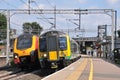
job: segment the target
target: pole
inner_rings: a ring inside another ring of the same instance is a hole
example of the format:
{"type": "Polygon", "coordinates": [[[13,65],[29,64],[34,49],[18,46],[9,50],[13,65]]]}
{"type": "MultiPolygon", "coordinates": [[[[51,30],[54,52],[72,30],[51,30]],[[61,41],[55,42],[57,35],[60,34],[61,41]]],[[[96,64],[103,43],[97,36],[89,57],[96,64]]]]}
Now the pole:
{"type": "Polygon", "coordinates": [[[10,65],[9,64],[9,36],[10,28],[9,30],[10,26],[10,12],[11,11],[7,10],[7,41],[6,39],[7,43],[6,54],[6,64],[10,65]]]}
{"type": "Polygon", "coordinates": [[[115,9],[115,47],[116,49],[116,45],[117,35],[117,11],[115,9]]]}
{"type": "Polygon", "coordinates": [[[30,15],[30,0],[28,0],[28,12],[30,15]]]}
{"type": "Polygon", "coordinates": [[[79,10],[79,29],[80,31],[81,23],[81,17],[80,8],[79,10]]]}
{"type": "Polygon", "coordinates": [[[112,36],[111,37],[112,41],[111,39],[112,43],[112,47],[111,48],[113,52],[114,49],[114,38],[115,34],[114,36],[115,23],[115,18],[114,11],[112,11],[112,25],[111,34],[112,36]]]}
{"type": "Polygon", "coordinates": [[[54,27],[56,30],[56,5],[54,8],[54,27]]]}

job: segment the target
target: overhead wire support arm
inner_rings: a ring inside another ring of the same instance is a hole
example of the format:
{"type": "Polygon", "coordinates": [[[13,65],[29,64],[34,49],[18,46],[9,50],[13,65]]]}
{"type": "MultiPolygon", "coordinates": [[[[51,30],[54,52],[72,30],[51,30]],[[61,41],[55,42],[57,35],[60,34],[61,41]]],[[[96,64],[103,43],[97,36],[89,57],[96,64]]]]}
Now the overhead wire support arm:
{"type": "MultiPolygon", "coordinates": [[[[112,9],[57,9],[55,10],[51,9],[31,9],[30,12],[32,14],[39,14],[37,13],[42,14],[54,14],[55,11],[57,15],[58,14],[99,14],[97,13],[101,14],[105,14],[107,12],[111,12],[114,10],[112,9]]],[[[26,13],[27,15],[29,10],[27,9],[10,9],[10,11],[15,12],[21,14],[25,14],[26,13]]],[[[7,12],[7,9],[0,9],[0,11],[6,10],[7,12]]]]}
{"type": "Polygon", "coordinates": [[[70,19],[65,19],[71,22],[77,26],[78,26],[80,25],[74,22],[70,19]]]}
{"type": "MultiPolygon", "coordinates": [[[[49,9],[30,9],[32,10],[24,9],[10,9],[10,11],[15,13],[16,14],[29,14],[29,10],[31,14],[55,14],[53,13],[60,14],[106,14],[106,12],[110,12],[114,10],[110,9],[55,9],[57,10],[49,9]]],[[[0,9],[0,11],[3,10],[8,10],[6,9],[0,9]]]]}

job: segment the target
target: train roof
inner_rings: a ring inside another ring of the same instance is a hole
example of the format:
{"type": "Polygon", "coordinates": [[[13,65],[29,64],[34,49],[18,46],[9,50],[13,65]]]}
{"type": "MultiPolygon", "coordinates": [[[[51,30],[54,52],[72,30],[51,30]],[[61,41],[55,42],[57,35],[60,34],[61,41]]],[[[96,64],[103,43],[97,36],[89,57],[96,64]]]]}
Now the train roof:
{"type": "Polygon", "coordinates": [[[49,30],[47,31],[43,31],[40,36],[46,36],[48,34],[54,34],[61,35],[65,35],[67,34],[61,31],[55,30],[49,30]]]}
{"type": "Polygon", "coordinates": [[[27,37],[28,38],[33,36],[33,35],[28,33],[24,33],[20,35],[16,38],[20,38],[27,37]]]}

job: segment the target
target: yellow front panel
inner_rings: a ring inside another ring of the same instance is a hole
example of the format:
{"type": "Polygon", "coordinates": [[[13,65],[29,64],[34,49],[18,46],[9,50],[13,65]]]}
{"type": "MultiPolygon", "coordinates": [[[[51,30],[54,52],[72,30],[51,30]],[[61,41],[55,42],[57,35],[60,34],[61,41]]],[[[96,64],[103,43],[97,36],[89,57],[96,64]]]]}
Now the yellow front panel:
{"type": "Polygon", "coordinates": [[[49,60],[57,60],[57,52],[56,51],[53,51],[49,52],[49,60]]]}

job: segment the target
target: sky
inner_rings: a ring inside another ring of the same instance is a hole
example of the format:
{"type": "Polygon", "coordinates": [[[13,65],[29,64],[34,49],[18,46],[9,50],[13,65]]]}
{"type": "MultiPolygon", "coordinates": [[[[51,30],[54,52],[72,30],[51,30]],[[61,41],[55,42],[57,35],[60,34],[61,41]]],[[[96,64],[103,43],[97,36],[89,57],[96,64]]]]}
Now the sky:
{"type": "MultiPolygon", "coordinates": [[[[30,5],[31,9],[54,9],[55,5],[56,7],[56,9],[113,9],[117,11],[117,29],[120,29],[119,27],[120,25],[119,20],[120,22],[120,4],[119,6],[120,0],[29,0],[31,1],[30,5]]],[[[84,32],[78,32],[74,33],[70,32],[68,33],[73,37],[75,37],[77,35],[80,37],[96,37],[97,35],[98,24],[99,25],[103,25],[108,24],[106,25],[111,25],[111,17],[109,15],[103,14],[89,14],[87,15],[81,15],[81,29],[83,29],[86,31],[84,32]]],[[[49,23],[54,23],[54,20],[52,19],[44,19],[47,18],[54,18],[54,15],[52,14],[42,14],[44,15],[36,14],[15,14],[10,17],[10,27],[16,29],[18,34],[21,34],[22,30],[22,24],[25,22],[38,22],[44,29],[48,29],[51,28],[52,25],[49,23]]],[[[78,15],[72,14],[57,14],[56,17],[56,28],[59,29],[73,29],[73,30],[79,26],[77,26],[71,22],[73,22],[78,24],[78,21],[74,21],[70,22],[68,19],[78,19],[78,15]]],[[[0,0],[0,9],[28,9],[28,0],[0,0]]],[[[107,35],[111,35],[111,26],[108,26],[107,29],[107,35]]]]}

